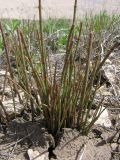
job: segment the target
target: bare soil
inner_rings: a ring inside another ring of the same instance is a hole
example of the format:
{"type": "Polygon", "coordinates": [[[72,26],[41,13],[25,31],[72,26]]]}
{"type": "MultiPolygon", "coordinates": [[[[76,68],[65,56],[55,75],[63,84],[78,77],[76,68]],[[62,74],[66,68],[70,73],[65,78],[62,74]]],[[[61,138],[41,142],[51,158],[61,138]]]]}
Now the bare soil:
{"type": "Polygon", "coordinates": [[[82,136],[77,130],[73,130],[68,128],[64,128],[62,132],[61,132],[59,136],[59,141],[57,142],[57,146],[54,151],[52,149],[52,154],[48,151],[50,139],[49,138],[50,136],[45,129],[43,124],[41,125],[40,121],[34,122],[35,123],[30,122],[26,122],[20,123],[19,122],[20,119],[16,119],[10,123],[9,128],[7,128],[7,132],[5,136],[1,130],[0,133],[0,159],[3,160],[29,160],[29,158],[27,154],[28,149],[33,148],[31,149],[36,150],[40,153],[39,154],[40,157],[43,153],[47,155],[46,160],[50,159],[67,160],[79,160],[82,156],[82,160],[119,160],[120,152],[120,133],[115,134],[117,133],[116,132],[113,128],[111,129],[107,129],[103,127],[99,126],[94,126],[92,130],[89,134],[88,136],[82,136]]]}

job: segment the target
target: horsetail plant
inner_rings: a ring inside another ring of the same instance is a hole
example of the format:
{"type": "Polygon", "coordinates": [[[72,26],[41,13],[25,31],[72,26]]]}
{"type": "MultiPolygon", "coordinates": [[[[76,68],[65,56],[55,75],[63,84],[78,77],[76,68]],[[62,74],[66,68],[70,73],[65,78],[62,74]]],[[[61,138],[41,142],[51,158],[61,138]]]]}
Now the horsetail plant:
{"type": "MultiPolygon", "coordinates": [[[[95,99],[96,93],[100,86],[99,81],[94,87],[94,82],[106,60],[113,50],[118,47],[120,43],[114,44],[112,48],[106,54],[102,61],[100,61],[100,55],[97,55],[96,60],[92,62],[92,69],[90,68],[93,46],[94,32],[90,29],[87,46],[87,50],[85,50],[86,56],[86,62],[84,66],[80,61],[76,66],[75,60],[76,54],[78,50],[78,45],[79,45],[82,32],[82,23],[80,23],[79,32],[77,39],[77,43],[74,43],[75,31],[76,12],[77,4],[77,0],[75,0],[74,9],[73,19],[71,27],[67,39],[66,47],[66,51],[62,71],[60,74],[60,78],[58,80],[58,61],[52,69],[50,58],[46,51],[45,47],[43,31],[42,23],[41,0],[39,0],[39,29],[40,30],[36,29],[36,38],[35,45],[39,51],[38,53],[32,52],[29,48],[31,40],[27,41],[24,34],[20,28],[17,29],[17,33],[16,52],[15,56],[18,75],[13,76],[11,71],[11,79],[13,79],[13,84],[19,83],[26,97],[30,102],[33,118],[34,121],[34,113],[37,105],[39,106],[42,111],[45,121],[46,127],[50,133],[54,136],[64,128],[77,128],[80,132],[87,135],[89,131],[101,114],[103,112],[102,107],[102,103],[104,98],[101,99],[98,105],[95,110],[93,115],[91,115],[91,121],[89,117],[93,103],[95,99]],[[39,99],[37,99],[37,104],[36,103],[36,99],[32,92],[35,88],[36,94],[39,99]],[[37,64],[34,59],[34,58],[36,55],[38,59],[37,64]]],[[[10,63],[8,57],[8,64],[10,63]]],[[[10,64],[9,67],[11,69],[10,64]]]]}

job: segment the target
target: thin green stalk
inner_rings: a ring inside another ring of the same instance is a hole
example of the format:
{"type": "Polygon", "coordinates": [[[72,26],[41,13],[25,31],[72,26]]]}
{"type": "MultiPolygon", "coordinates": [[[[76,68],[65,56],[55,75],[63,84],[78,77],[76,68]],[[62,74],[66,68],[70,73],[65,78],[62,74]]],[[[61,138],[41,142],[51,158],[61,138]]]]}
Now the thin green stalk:
{"type": "Polygon", "coordinates": [[[84,24],[80,23],[79,33],[76,46],[75,51],[75,55],[77,52],[80,41],[82,31],[82,27],[83,25],[84,24]]]}
{"type": "Polygon", "coordinates": [[[40,41],[41,47],[40,45],[41,51],[40,56],[41,54],[41,59],[43,70],[43,72],[46,88],[48,84],[47,83],[47,77],[48,79],[47,74],[47,68],[46,63],[47,65],[46,60],[46,56],[44,48],[43,32],[42,25],[42,4],[41,0],[39,0],[39,20],[40,34],[40,41]]]}
{"type": "Polygon", "coordinates": [[[81,97],[79,111],[77,119],[77,125],[79,130],[80,128],[80,121],[82,123],[84,116],[85,113],[83,113],[85,110],[85,108],[83,108],[87,106],[84,106],[84,103],[85,97],[87,86],[88,81],[89,71],[90,57],[92,50],[93,37],[93,33],[91,32],[89,36],[88,50],[87,61],[86,65],[85,76],[83,82],[83,87],[81,97]]]}

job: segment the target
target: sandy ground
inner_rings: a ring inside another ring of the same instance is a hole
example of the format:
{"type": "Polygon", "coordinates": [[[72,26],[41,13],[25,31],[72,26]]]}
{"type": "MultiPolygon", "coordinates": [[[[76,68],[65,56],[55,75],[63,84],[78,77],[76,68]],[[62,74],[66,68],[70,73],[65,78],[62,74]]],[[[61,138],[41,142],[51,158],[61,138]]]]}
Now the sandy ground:
{"type": "MultiPolygon", "coordinates": [[[[37,20],[38,16],[38,0],[0,0],[0,18],[15,18],[34,19],[34,16],[37,20]]],[[[78,18],[81,17],[87,13],[98,13],[102,10],[107,10],[110,14],[113,13],[120,13],[120,0],[78,0],[78,9],[77,7],[78,13],[78,18]]],[[[43,8],[42,6],[43,12],[43,16],[45,19],[50,17],[53,18],[72,18],[73,8],[74,0],[43,0],[43,8]]]]}

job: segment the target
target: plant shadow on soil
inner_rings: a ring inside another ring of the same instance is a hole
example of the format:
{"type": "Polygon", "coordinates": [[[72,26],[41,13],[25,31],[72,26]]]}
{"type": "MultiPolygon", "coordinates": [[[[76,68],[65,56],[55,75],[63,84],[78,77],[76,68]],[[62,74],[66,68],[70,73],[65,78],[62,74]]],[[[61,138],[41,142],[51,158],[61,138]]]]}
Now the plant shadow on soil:
{"type": "MultiPolygon", "coordinates": [[[[0,152],[1,152],[0,156],[2,156],[2,154],[7,156],[7,152],[12,152],[9,150],[13,150],[14,148],[14,154],[17,155],[21,155],[23,159],[26,158],[28,159],[26,152],[29,148],[34,147],[32,148],[39,147],[42,155],[42,152],[46,152],[48,151],[47,147],[47,138],[45,137],[49,137],[47,135],[46,129],[42,126],[44,126],[44,122],[43,120],[39,120],[35,122],[29,122],[31,121],[25,122],[25,120],[21,117],[15,119],[11,122],[10,123],[8,127],[7,127],[5,135],[3,134],[1,129],[0,133],[5,136],[1,137],[1,143],[0,141],[1,149],[2,149],[0,152]]],[[[1,127],[2,129],[2,126],[1,127]]]]}
{"type": "MultiPolygon", "coordinates": [[[[0,142],[1,148],[0,155],[0,159],[11,158],[12,155],[12,160],[16,159],[14,157],[18,158],[25,160],[29,159],[27,152],[31,147],[34,150],[38,150],[40,154],[39,155],[38,157],[44,154],[48,154],[46,160],[47,160],[49,156],[49,159],[67,160],[78,160],[83,152],[84,152],[83,160],[102,159],[108,160],[109,159],[114,159],[118,160],[119,158],[119,152],[117,153],[117,157],[115,158],[111,158],[112,154],[111,144],[107,141],[108,137],[110,138],[114,135],[115,131],[115,130],[111,129],[107,129],[103,127],[99,126],[94,126],[92,130],[89,134],[88,136],[82,136],[77,130],[68,128],[64,128],[59,136],[59,139],[56,147],[55,150],[52,150],[52,155],[49,155],[51,151],[49,150],[49,146],[50,138],[48,133],[45,128],[45,124],[43,119],[41,119],[35,122],[25,122],[22,117],[21,117],[14,119],[9,125],[7,129],[7,133],[1,138],[0,142]]],[[[118,135],[116,136],[112,142],[112,144],[116,144],[116,148],[115,149],[119,148],[120,143],[115,142],[119,139],[118,135]]],[[[0,130],[0,134],[2,134],[2,130],[0,130]]]]}

